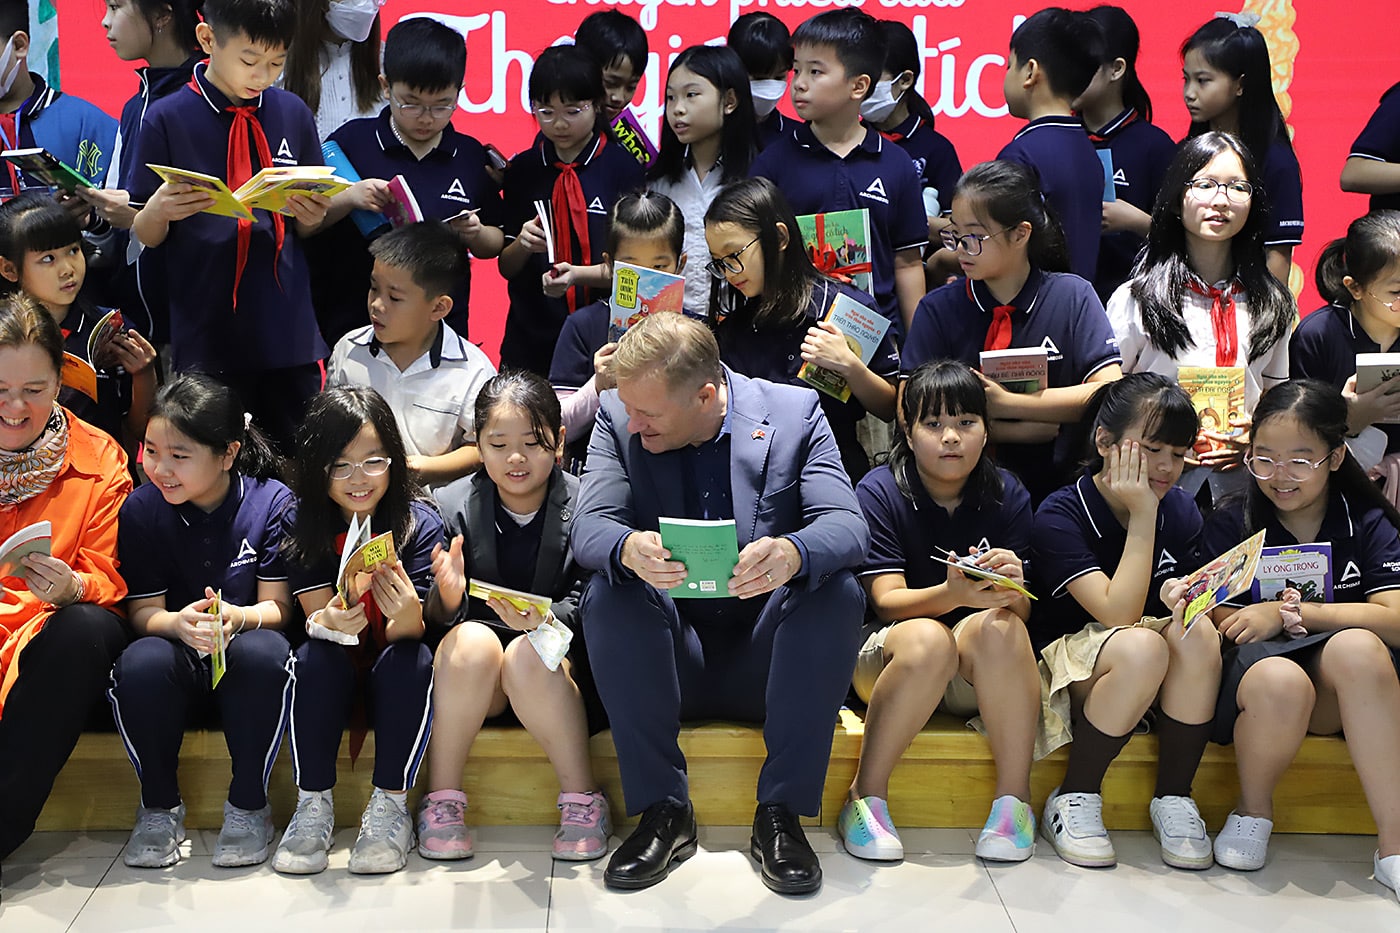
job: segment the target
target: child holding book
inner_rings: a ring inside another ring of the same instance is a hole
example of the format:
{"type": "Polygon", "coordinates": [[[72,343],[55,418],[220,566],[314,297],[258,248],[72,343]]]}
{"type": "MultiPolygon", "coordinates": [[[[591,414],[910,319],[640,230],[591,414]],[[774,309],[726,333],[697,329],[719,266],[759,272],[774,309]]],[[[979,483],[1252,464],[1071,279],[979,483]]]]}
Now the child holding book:
{"type": "MultiPolygon", "coordinates": [[[[617,386],[611,363],[618,344],[610,332],[612,307],[606,298],[579,309],[565,320],[554,350],[549,377],[562,407],[562,427],[568,441],[565,450],[566,468],[575,473],[582,471],[601,392],[617,386]]],[[[675,203],[662,194],[645,192],[620,196],[609,213],[608,240],[602,259],[610,269],[614,261],[675,274],[683,272],[688,255],[683,246],[687,223],[675,203]]]]}
{"type": "Polygon", "coordinates": [[[800,374],[804,366],[820,367],[843,379],[851,394],[845,399],[819,391],[821,402],[852,483],[859,480],[871,465],[857,437],[856,426],[867,411],[884,420],[893,418],[899,359],[892,325],[881,336],[866,364],[839,326],[828,318],[839,295],[862,311],[880,313],[867,293],[828,276],[816,269],[799,235],[796,218],[777,186],[766,178],[758,177],[739,181],[722,190],[711,205],[705,219],[710,275],[726,283],[718,298],[722,314],[714,329],[724,364],[745,375],[775,382],[810,387],[800,374]]]}
{"type": "Polygon", "coordinates": [[[513,157],[505,173],[503,192],[506,241],[498,259],[499,272],[507,279],[510,301],[500,353],[502,367],[548,372],[553,347],[566,316],[590,303],[611,286],[611,275],[598,261],[597,246],[606,240],[606,213],[619,196],[643,185],[642,165],[608,137],[603,86],[596,63],[586,52],[571,46],[552,46],[539,55],[530,74],[529,96],[540,131],[529,149],[513,157]],[[547,202],[548,221],[541,218],[535,204],[540,200],[547,202]],[[548,237],[542,224],[551,225],[548,237]]]}
{"type": "Polygon", "coordinates": [[[1198,620],[1186,634],[1166,626],[1183,589],[1174,580],[1193,571],[1203,521],[1191,497],[1175,485],[1197,430],[1197,417],[1187,393],[1164,376],[1142,372],[1099,388],[1087,413],[1089,465],[1077,481],[1047,497],[1035,513],[1031,555],[1037,594],[1044,602],[1033,623],[1033,638],[1040,651],[1045,700],[1043,738],[1047,751],[1073,740],[1064,779],[1046,802],[1040,831],[1065,861],[1085,867],[1114,866],[1117,856],[1102,820],[1101,785],[1106,772],[1149,708],[1156,708],[1159,755],[1156,785],[1149,813],[1165,864],[1194,871],[1212,865],[1211,845],[1191,792],[1191,783],[1208,740],[1220,677],[1219,637],[1207,618],[1198,620]]]}
{"type": "Polygon", "coordinates": [[[889,778],[900,757],[937,707],[959,716],[976,716],[991,745],[997,776],[991,811],[975,846],[979,858],[1020,862],[1034,853],[1035,821],[1030,802],[1030,770],[1040,708],[1040,687],[1035,656],[1025,624],[1032,610],[1024,594],[948,567],[942,560],[972,557],[976,565],[1021,583],[1030,543],[1032,516],[1030,497],[1015,475],[996,466],[986,452],[988,419],[985,393],[976,375],[960,362],[942,361],[923,365],[905,382],[900,423],[889,464],[868,472],[855,489],[871,531],[871,548],[860,574],[870,609],[854,677],[855,692],[868,706],[861,755],[850,794],[837,822],[847,851],[861,858],[899,859],[904,852],[887,805],[889,778]]]}
{"type": "Polygon", "coordinates": [[[1400,657],[1400,516],[1365,474],[1345,445],[1348,408],[1338,391],[1315,380],[1291,380],[1266,392],[1257,407],[1247,467],[1254,479],[1245,495],[1213,514],[1205,532],[1205,549],[1227,546],[1263,529],[1267,547],[1330,541],[1333,583],[1330,601],[1301,601],[1299,592],[1285,590],[1283,601],[1254,602],[1246,592],[1236,603],[1214,609],[1215,624],[1228,643],[1213,737],[1224,745],[1234,741],[1241,795],[1215,842],[1215,860],[1229,868],[1254,871],[1265,865],[1273,815],[1272,794],[1307,734],[1343,734],[1379,831],[1373,876],[1379,882],[1400,892],[1400,787],[1393,778],[1400,769],[1400,685],[1396,672],[1400,657]]]}
{"type": "Polygon", "coordinates": [[[137,638],[115,662],[109,696],[117,726],[142,786],[136,824],[123,853],[124,865],[156,869],[176,863],[185,833],[185,811],[176,774],[184,730],[211,706],[217,708],[234,771],[212,864],[226,868],[265,862],[274,836],[266,785],[280,744],[290,688],[289,645],[281,631],[293,608],[282,552],[284,511],[291,506],[291,492],[275,478],[281,465],[262,433],[248,421],[232,390],[204,375],[182,375],[165,385],[154,399],[145,433],[143,466],[150,480],[125,500],[120,513],[118,552],[127,586],[127,618],[137,638]]]}
{"type": "Polygon", "coordinates": [[[534,373],[510,372],[491,379],[477,399],[477,433],[482,443],[484,470],[437,492],[452,543],[434,550],[433,616],[447,621],[434,661],[434,731],[430,746],[429,785],[418,812],[418,853],[428,859],[466,859],[473,851],[464,818],[468,797],[459,789],[471,746],[485,720],[511,710],[547,753],[559,781],[560,826],[552,845],[555,859],[590,860],[604,856],[611,827],[608,802],[594,776],[589,755],[588,724],[578,678],[581,648],[535,640],[558,631],[581,632],[576,615],[582,575],[568,546],[569,521],[578,492],[578,478],[563,472],[556,463],[563,436],[559,403],[547,382],[534,373]],[[547,598],[550,608],[514,603],[495,594],[485,599],[467,593],[469,580],[547,598]]]}
{"type": "Polygon", "coordinates": [[[425,629],[422,603],[432,582],[432,553],[443,540],[443,525],[433,505],[421,500],[392,411],[375,391],[361,386],[327,389],[312,399],[298,441],[291,483],[298,501],[290,519],[286,555],[292,591],[306,615],[307,641],[295,651],[289,732],[298,794],[297,807],[274,856],[273,869],[287,874],[314,874],[325,870],[334,826],[333,789],[339,745],[348,722],[352,726],[351,755],[356,758],[368,724],[375,732],[373,787],[349,861],[351,873],[376,874],[402,870],[413,842],[413,826],[406,799],[427,745],[432,721],[432,652],[422,641],[425,629]],[[396,558],[343,581],[337,565],[358,542],[346,540],[351,523],[368,524],[372,534],[391,533],[396,558]]]}
{"type": "MultiPolygon", "coordinates": [[[[704,217],[706,212],[723,184],[747,177],[755,152],[752,103],[742,62],[730,48],[700,45],[683,50],[672,65],[666,83],[666,113],[658,156],[648,172],[648,187],[675,202],[685,220],[684,253],[699,256],[705,253],[704,217]]],[[[712,280],[699,268],[686,278],[685,308],[690,315],[705,318],[710,310],[712,280]]]]}
{"type": "Polygon", "coordinates": [[[132,452],[145,434],[146,419],[156,388],[154,347],[139,332],[109,317],[111,310],[95,306],[83,292],[88,265],[79,223],[49,195],[30,192],[0,205],[0,280],[4,290],[22,290],[41,305],[62,328],[65,350],[95,370],[95,398],[69,384],[60,389],[59,402],[78,416],[111,436],[132,452]]]}
{"type": "Polygon", "coordinates": [[[760,151],[777,139],[791,133],[800,122],[778,110],[777,106],[788,93],[788,79],[795,63],[790,31],[784,23],[770,12],[757,11],[742,14],[735,19],[728,32],[725,44],[739,55],[749,77],[749,85],[755,112],[756,147],[760,151]]]}
{"type": "Polygon", "coordinates": [[[1147,247],[1131,279],[1114,292],[1107,309],[1127,372],[1155,372],[1176,380],[1180,367],[1243,367],[1243,416],[1227,427],[1247,432],[1233,435],[1219,431],[1208,436],[1212,449],[1191,458],[1192,471],[1184,481],[1193,495],[1209,477],[1214,498],[1246,481],[1237,473],[1247,442],[1248,417],[1264,390],[1288,378],[1288,336],[1296,316],[1296,304],[1288,290],[1269,272],[1264,242],[1270,206],[1251,155],[1236,136],[1211,131],[1185,140],[1170,164],[1154,207],[1147,247]]]}

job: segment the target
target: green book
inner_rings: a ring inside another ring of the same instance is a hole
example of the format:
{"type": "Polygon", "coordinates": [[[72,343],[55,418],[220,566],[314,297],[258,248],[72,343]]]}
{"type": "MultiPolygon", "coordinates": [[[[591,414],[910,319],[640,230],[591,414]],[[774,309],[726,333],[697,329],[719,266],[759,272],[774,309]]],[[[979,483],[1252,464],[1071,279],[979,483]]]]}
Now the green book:
{"type": "Polygon", "coordinates": [[[663,545],[671,554],[671,560],[685,564],[687,571],[686,581],[668,591],[673,598],[729,598],[728,583],[739,557],[735,520],[698,520],[662,517],[658,521],[663,545]]]}

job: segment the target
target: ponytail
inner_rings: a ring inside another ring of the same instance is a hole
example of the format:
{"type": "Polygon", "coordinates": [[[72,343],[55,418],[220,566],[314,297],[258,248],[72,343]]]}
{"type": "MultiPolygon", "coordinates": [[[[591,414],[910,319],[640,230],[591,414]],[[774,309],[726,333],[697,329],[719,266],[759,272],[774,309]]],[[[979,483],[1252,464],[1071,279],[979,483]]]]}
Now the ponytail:
{"type": "Polygon", "coordinates": [[[1070,272],[1068,249],[1062,227],[1054,211],[1050,206],[1032,170],[1018,163],[999,160],[980,163],[967,170],[959,180],[953,194],[953,198],[963,197],[976,202],[978,211],[1006,229],[1024,223],[1030,223],[1031,231],[1027,249],[1031,264],[1044,272],[1070,272]]]}
{"type": "Polygon", "coordinates": [[[1354,299],[1343,280],[1348,277],[1361,286],[1370,286],[1388,269],[1400,262],[1400,211],[1380,209],[1351,221],[1346,236],[1332,241],[1323,249],[1315,271],[1315,283],[1320,294],[1329,304],[1349,309],[1354,299]]]}
{"type": "Polygon", "coordinates": [[[232,443],[240,446],[232,468],[245,476],[261,479],[279,478],[283,463],[266,435],[253,425],[233,390],[209,376],[191,373],[178,376],[158,391],[150,409],[149,417],[164,419],[181,434],[222,456],[232,443]]]}

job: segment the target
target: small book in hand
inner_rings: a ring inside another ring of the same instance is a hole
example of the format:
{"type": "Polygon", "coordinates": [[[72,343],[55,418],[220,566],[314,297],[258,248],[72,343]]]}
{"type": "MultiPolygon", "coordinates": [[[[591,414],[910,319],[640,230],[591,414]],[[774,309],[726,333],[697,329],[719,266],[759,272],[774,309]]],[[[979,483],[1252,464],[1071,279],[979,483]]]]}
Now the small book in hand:
{"type": "Polygon", "coordinates": [[[729,598],[728,582],[738,561],[738,550],[735,520],[698,520],[664,517],[659,519],[659,530],[663,545],[671,555],[670,560],[686,565],[687,576],[684,582],[668,590],[672,598],[729,598]]]}
{"type": "Polygon", "coordinates": [[[31,554],[51,555],[52,543],[52,526],[50,521],[44,520],[27,526],[17,531],[0,545],[0,578],[19,577],[23,574],[24,568],[21,563],[22,558],[31,554]]]}

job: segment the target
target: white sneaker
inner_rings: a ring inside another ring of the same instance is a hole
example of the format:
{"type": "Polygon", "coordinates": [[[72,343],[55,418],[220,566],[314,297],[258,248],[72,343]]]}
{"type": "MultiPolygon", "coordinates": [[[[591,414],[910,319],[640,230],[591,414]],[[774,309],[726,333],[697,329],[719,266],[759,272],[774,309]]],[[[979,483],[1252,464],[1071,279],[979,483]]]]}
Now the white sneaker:
{"type": "Polygon", "coordinates": [[[409,850],[414,846],[413,826],[404,801],[391,799],[391,795],[376,787],[361,817],[359,833],[349,860],[349,872],[356,874],[384,874],[398,871],[405,867],[409,850]]]}
{"type": "Polygon", "coordinates": [[[1162,860],[1169,866],[1191,870],[1203,870],[1210,867],[1214,861],[1210,840],[1196,804],[1192,798],[1185,796],[1165,796],[1152,799],[1149,809],[1154,835],[1160,843],[1162,860]]]}
{"type": "Polygon", "coordinates": [[[125,866],[143,868],[162,868],[175,864],[180,858],[179,845],[185,841],[186,835],[184,823],[186,808],[182,801],[176,808],[170,809],[138,807],[136,822],[122,855],[125,866]]]}
{"type": "Polygon", "coordinates": [[[326,870],[334,827],[334,808],[330,791],[310,792],[300,799],[273,858],[272,867],[276,872],[289,874],[315,874],[326,870]]]}
{"type": "Polygon", "coordinates": [[[224,805],[224,818],[211,863],[216,867],[235,867],[257,865],[267,860],[275,832],[269,804],[256,811],[239,809],[226,801],[224,805]]]}
{"type": "Polygon", "coordinates": [[[1058,855],[1067,862],[1083,867],[1111,867],[1116,865],[1116,853],[1102,820],[1102,798],[1100,794],[1072,793],[1060,795],[1058,787],[1046,802],[1040,827],[1042,835],[1053,845],[1058,855]]]}
{"type": "Polygon", "coordinates": [[[1389,888],[1400,897],[1400,855],[1389,856],[1384,858],[1380,857],[1378,850],[1374,857],[1374,879],[1389,888]]]}
{"type": "Polygon", "coordinates": [[[1273,824],[1271,820],[1240,815],[1232,811],[1214,841],[1214,853],[1216,862],[1228,868],[1244,871],[1258,870],[1265,865],[1269,838],[1273,824]]]}

